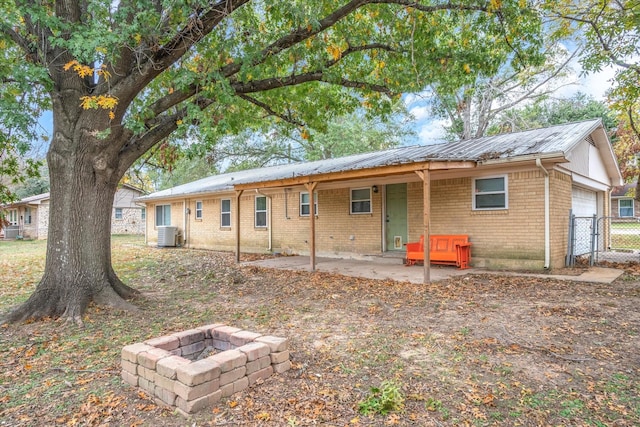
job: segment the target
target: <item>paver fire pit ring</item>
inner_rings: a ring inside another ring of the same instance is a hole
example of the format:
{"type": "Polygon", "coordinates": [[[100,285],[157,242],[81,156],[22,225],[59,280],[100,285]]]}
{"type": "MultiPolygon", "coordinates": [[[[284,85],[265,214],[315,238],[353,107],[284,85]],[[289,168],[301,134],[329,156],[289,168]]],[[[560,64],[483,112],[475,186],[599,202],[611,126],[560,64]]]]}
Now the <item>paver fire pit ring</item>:
{"type": "Polygon", "coordinates": [[[161,404],[176,408],[186,414],[191,414],[214,404],[224,397],[228,397],[269,377],[275,373],[284,373],[292,367],[289,359],[288,340],[282,337],[268,336],[221,324],[212,324],[151,339],[124,347],[121,354],[122,378],[127,383],[145,390],[161,404]]]}

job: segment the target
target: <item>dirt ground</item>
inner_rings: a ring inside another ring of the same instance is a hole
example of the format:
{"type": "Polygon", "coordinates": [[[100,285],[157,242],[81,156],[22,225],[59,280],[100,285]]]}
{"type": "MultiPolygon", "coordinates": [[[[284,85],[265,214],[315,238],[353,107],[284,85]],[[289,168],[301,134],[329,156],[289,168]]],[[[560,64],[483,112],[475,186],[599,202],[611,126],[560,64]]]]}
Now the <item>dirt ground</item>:
{"type": "MultiPolygon", "coordinates": [[[[640,424],[640,313],[640,279],[637,266],[627,266],[629,272],[612,284],[594,284],[538,278],[491,275],[462,276],[426,285],[353,278],[323,273],[282,271],[234,265],[230,254],[181,249],[167,250],[145,247],[137,242],[126,242],[114,248],[115,267],[126,282],[143,291],[139,313],[121,314],[90,306],[83,329],[51,321],[1,327],[0,335],[0,426],[36,425],[289,426],[379,426],[505,425],[630,426],[640,424]],[[289,338],[293,368],[187,419],[167,408],[158,407],[145,393],[124,384],[119,377],[119,350],[125,345],[159,335],[215,322],[289,338]],[[401,409],[385,414],[363,414],[359,408],[385,380],[398,387],[404,399],[401,409]]],[[[3,270],[14,277],[0,284],[7,299],[27,297],[32,287],[14,285],[22,276],[33,273],[17,261],[2,261],[3,270]]]]}

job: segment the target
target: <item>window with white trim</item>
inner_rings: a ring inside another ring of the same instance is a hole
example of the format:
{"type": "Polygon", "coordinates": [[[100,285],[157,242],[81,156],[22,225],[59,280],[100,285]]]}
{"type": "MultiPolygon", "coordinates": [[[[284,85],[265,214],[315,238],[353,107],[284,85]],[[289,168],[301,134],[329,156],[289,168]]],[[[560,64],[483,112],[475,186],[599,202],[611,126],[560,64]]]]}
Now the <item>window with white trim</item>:
{"type": "Polygon", "coordinates": [[[155,226],[171,226],[171,205],[156,205],[155,226]]]}
{"type": "Polygon", "coordinates": [[[221,216],[220,223],[221,227],[231,227],[231,199],[222,199],[221,202],[221,216]]]}
{"type": "Polygon", "coordinates": [[[633,199],[619,199],[618,203],[619,205],[619,217],[634,217],[634,206],[633,199]]]}
{"type": "Polygon", "coordinates": [[[350,214],[368,214],[372,213],[371,198],[371,188],[367,187],[365,188],[361,188],[351,189],[350,194],[350,214]]]}
{"type": "Polygon", "coordinates": [[[472,202],[474,210],[489,210],[508,209],[507,175],[502,176],[483,178],[475,178],[473,181],[473,200],[472,202]]]}
{"type": "Polygon", "coordinates": [[[267,228],[267,198],[264,196],[255,196],[255,228],[267,228]]]}
{"type": "Polygon", "coordinates": [[[8,220],[11,226],[12,225],[18,225],[18,213],[17,209],[13,209],[8,211],[8,220]]]}
{"type": "Polygon", "coordinates": [[[195,219],[198,220],[202,220],[203,216],[203,202],[201,201],[196,201],[195,204],[195,219]]]}
{"type": "MultiPolygon", "coordinates": [[[[310,197],[309,192],[300,192],[300,216],[310,216],[310,197]]],[[[314,213],[317,217],[318,211],[318,199],[317,192],[314,192],[314,213]]]]}
{"type": "Polygon", "coordinates": [[[141,220],[144,221],[146,220],[146,208],[141,208],[141,220]]]}
{"type": "Polygon", "coordinates": [[[25,224],[32,224],[32,211],[30,207],[26,207],[25,210],[25,224]]]}
{"type": "Polygon", "coordinates": [[[116,220],[122,220],[123,218],[123,212],[122,208],[115,208],[115,214],[114,216],[116,220]]]}

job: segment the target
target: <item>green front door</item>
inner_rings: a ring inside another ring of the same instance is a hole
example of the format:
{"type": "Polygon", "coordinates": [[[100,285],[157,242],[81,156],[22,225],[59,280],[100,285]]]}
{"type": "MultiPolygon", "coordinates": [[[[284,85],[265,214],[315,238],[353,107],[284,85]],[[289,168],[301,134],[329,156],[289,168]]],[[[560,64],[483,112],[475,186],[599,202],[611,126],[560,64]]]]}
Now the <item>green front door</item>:
{"type": "Polygon", "coordinates": [[[406,248],[402,245],[407,242],[407,188],[406,184],[392,184],[386,186],[386,251],[402,251],[406,248]]]}

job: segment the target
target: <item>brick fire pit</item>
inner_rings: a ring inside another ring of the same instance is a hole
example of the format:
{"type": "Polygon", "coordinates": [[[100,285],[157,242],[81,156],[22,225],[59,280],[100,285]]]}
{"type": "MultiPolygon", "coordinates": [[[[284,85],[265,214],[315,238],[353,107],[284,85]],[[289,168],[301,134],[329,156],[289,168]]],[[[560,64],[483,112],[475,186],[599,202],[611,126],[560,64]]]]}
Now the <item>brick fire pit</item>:
{"type": "Polygon", "coordinates": [[[281,373],[290,369],[288,340],[280,337],[266,336],[220,324],[212,324],[126,346],[121,351],[122,379],[129,384],[141,388],[155,397],[158,403],[174,407],[186,414],[194,413],[217,402],[223,397],[228,397],[251,386],[275,373],[281,373]]]}

